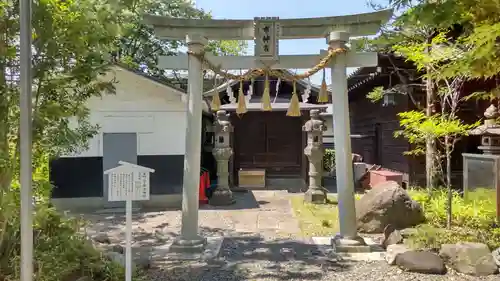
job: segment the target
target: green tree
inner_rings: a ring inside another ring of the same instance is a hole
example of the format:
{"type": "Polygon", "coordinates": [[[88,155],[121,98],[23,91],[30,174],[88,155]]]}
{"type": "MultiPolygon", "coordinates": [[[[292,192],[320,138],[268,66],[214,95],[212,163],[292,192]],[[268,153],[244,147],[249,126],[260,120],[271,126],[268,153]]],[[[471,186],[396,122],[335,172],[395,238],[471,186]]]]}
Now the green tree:
{"type": "MultiPolygon", "coordinates": [[[[105,91],[113,92],[113,82],[97,79],[99,75],[105,73],[109,64],[108,55],[119,33],[116,11],[103,0],[87,1],[74,1],[43,0],[33,3],[33,57],[32,61],[33,71],[33,148],[35,165],[43,155],[53,155],[74,150],[85,145],[88,137],[95,133],[97,127],[87,122],[88,111],[85,104],[89,97],[101,95],[105,91]],[[67,120],[74,115],[80,122],[79,128],[71,128],[67,120]]],[[[18,85],[19,69],[19,22],[18,1],[7,0],[0,3],[0,156],[0,186],[3,190],[9,187],[12,179],[17,173],[18,151],[19,89],[18,85]]]]}
{"type": "MultiPolygon", "coordinates": [[[[427,104],[424,115],[422,111],[405,112],[400,114],[402,130],[396,134],[406,137],[415,147],[414,153],[426,152],[427,164],[433,154],[440,163],[444,157],[446,179],[444,181],[448,188],[448,226],[451,226],[451,201],[452,197],[451,184],[451,154],[457,140],[478,124],[464,124],[456,115],[462,102],[473,97],[495,97],[499,89],[486,93],[478,93],[464,98],[461,94],[460,89],[464,82],[471,79],[481,79],[495,77],[498,73],[498,38],[500,30],[497,21],[500,9],[499,2],[495,0],[477,1],[464,0],[418,1],[392,0],[388,2],[393,8],[400,9],[400,13],[385,33],[374,41],[382,49],[401,54],[414,63],[424,74],[425,87],[427,104]],[[436,145],[441,146],[441,150],[429,146],[431,141],[436,145]],[[421,146],[424,141],[426,145],[425,149],[421,146]],[[441,110],[436,112],[438,105],[441,110]]],[[[377,89],[368,96],[373,99],[380,98],[384,93],[384,89],[377,89]]],[[[427,169],[427,186],[431,187],[433,181],[429,179],[429,169],[427,169]]]]}
{"type": "MultiPolygon", "coordinates": [[[[158,54],[176,54],[181,42],[160,42],[151,35],[139,30],[137,34],[131,32],[136,30],[127,19],[140,19],[144,10],[138,9],[126,10],[123,5],[138,5],[146,2],[153,8],[157,4],[157,11],[175,16],[176,10],[187,10],[195,17],[205,17],[209,15],[192,7],[184,1],[174,1],[62,0],[40,0],[33,3],[32,49],[33,109],[32,125],[34,162],[33,176],[37,198],[47,199],[51,190],[48,180],[48,157],[77,151],[86,147],[88,139],[98,132],[98,126],[88,121],[89,112],[86,105],[89,98],[114,92],[114,80],[104,80],[103,76],[114,62],[112,55],[120,47],[125,53],[123,61],[155,67],[155,60],[158,54]],[[79,126],[75,128],[69,124],[70,117],[76,117],[79,126]],[[176,8],[175,4],[184,6],[176,8]],[[140,39],[132,39],[134,35],[140,39]],[[165,49],[156,50],[160,46],[165,49]]],[[[19,128],[19,0],[2,0],[0,4],[0,269],[0,280],[18,280],[19,254],[19,202],[18,198],[19,128]]],[[[77,234],[80,225],[71,226],[73,222],[64,219],[46,204],[37,204],[35,215],[35,253],[37,270],[35,279],[40,281],[67,280],[73,271],[86,274],[94,280],[123,280],[121,270],[103,260],[99,253],[93,249],[89,250],[87,241],[77,234]]],[[[211,42],[210,48],[219,53],[232,53],[239,52],[238,46],[228,42],[211,42]]],[[[157,75],[164,74],[158,71],[157,75]]]]}
{"type": "Polygon", "coordinates": [[[408,0],[389,0],[389,5],[394,8],[403,10],[402,14],[396,18],[384,34],[375,41],[381,49],[390,49],[395,42],[399,45],[420,43],[409,37],[404,38],[405,29],[401,29],[400,26],[410,26],[414,29],[421,29],[422,24],[429,25],[431,34],[438,34],[445,31],[452,31],[457,38],[453,43],[454,48],[461,51],[450,61],[440,66],[441,76],[451,77],[456,76],[462,76],[466,79],[482,79],[497,76],[500,63],[498,53],[499,48],[500,24],[497,20],[500,16],[500,0],[484,0],[480,1],[470,0],[418,0],[414,1],[408,0]],[[453,30],[454,27],[459,27],[460,31],[453,30]]]}
{"type": "MultiPolygon", "coordinates": [[[[455,27],[461,27],[467,23],[464,15],[466,11],[459,0],[389,0],[384,6],[372,4],[375,8],[392,8],[396,10],[396,16],[383,30],[382,34],[374,40],[370,41],[372,48],[391,54],[403,50],[408,51],[404,55],[408,56],[409,50],[412,57],[408,59],[417,64],[420,71],[426,75],[421,76],[424,83],[420,85],[415,85],[414,81],[409,81],[407,75],[396,70],[397,75],[404,85],[399,85],[403,92],[409,96],[419,109],[420,105],[412,96],[413,90],[426,92],[425,104],[422,108],[428,117],[434,116],[442,98],[439,93],[444,71],[439,72],[435,70],[449,63],[442,59],[437,65],[434,60],[430,60],[436,53],[432,55],[436,42],[432,40],[438,35],[443,33],[455,35],[455,27]],[[440,77],[433,76],[438,73],[440,77]]],[[[426,162],[426,185],[428,189],[436,184],[435,177],[438,167],[434,156],[437,155],[435,140],[430,136],[426,138],[425,152],[426,162]]],[[[468,76],[449,69],[448,74],[453,72],[458,75],[448,75],[445,79],[452,80],[454,76],[461,77],[460,81],[467,80],[468,76]]],[[[383,95],[386,91],[378,90],[370,94],[371,98],[383,95]]],[[[453,47],[458,47],[458,43],[453,47]]]]}
{"type": "MultiPolygon", "coordinates": [[[[391,8],[396,10],[396,15],[392,21],[382,28],[382,34],[370,42],[373,48],[386,53],[393,53],[397,47],[410,48],[417,46],[426,46],[422,51],[423,56],[427,53],[431,52],[433,46],[430,43],[434,35],[442,29],[449,27],[453,17],[453,11],[447,10],[436,10],[437,4],[432,1],[420,0],[414,1],[408,0],[389,0],[387,4],[383,5],[371,3],[374,8],[391,8]]],[[[411,86],[406,74],[396,71],[396,73],[401,81],[405,82],[404,89],[405,93],[410,95],[414,87],[418,91],[424,90],[426,94],[425,105],[423,109],[428,117],[432,116],[435,112],[436,94],[434,86],[434,82],[430,76],[425,77],[423,85],[411,86]]],[[[425,154],[426,160],[426,184],[427,188],[431,188],[434,184],[435,180],[436,166],[434,156],[436,153],[436,143],[430,136],[426,138],[425,154]]],[[[424,66],[423,71],[429,71],[428,66],[424,66]]],[[[414,104],[417,106],[421,105],[416,103],[414,104]]]]}
{"type": "MultiPolygon", "coordinates": [[[[461,35],[456,42],[455,47],[463,51],[449,63],[442,65],[439,70],[443,76],[449,77],[456,76],[464,76],[469,79],[481,80],[496,77],[499,72],[500,62],[499,53],[500,23],[497,21],[500,16],[500,0],[484,0],[480,1],[466,0],[454,0],[455,8],[460,11],[461,17],[460,24],[464,25],[466,29],[461,35]]],[[[499,97],[497,96],[498,89],[494,89],[482,97],[491,98],[499,97]]]]}
{"type": "MultiPolygon", "coordinates": [[[[71,152],[85,147],[87,140],[97,132],[97,125],[87,122],[88,111],[85,105],[87,100],[91,97],[114,91],[113,81],[104,81],[97,76],[105,73],[114,61],[110,55],[115,53],[119,60],[134,68],[145,67],[150,75],[164,77],[164,73],[155,66],[159,55],[174,55],[180,52],[183,42],[159,40],[155,37],[152,29],[142,23],[142,18],[145,13],[190,18],[209,18],[210,14],[194,8],[191,3],[180,0],[137,0],[117,1],[95,0],[78,1],[40,0],[33,7],[33,82],[33,143],[35,155],[35,164],[43,156],[71,152]],[[68,117],[77,117],[79,126],[75,128],[70,127],[68,117]]],[[[12,178],[16,176],[17,168],[19,95],[18,79],[19,73],[19,24],[18,1],[9,0],[0,2],[0,188],[8,188],[12,178]]],[[[235,41],[213,42],[208,45],[207,49],[217,54],[232,55],[242,53],[246,45],[241,42],[235,41]]]]}
{"type": "MultiPolygon", "coordinates": [[[[109,54],[119,33],[118,19],[114,7],[107,4],[105,0],[80,1],[74,0],[41,0],[33,2],[32,36],[33,40],[32,77],[33,110],[32,125],[35,195],[40,191],[46,196],[50,191],[48,183],[47,161],[48,156],[73,151],[85,146],[87,140],[98,128],[87,121],[88,111],[85,105],[87,100],[91,97],[114,91],[113,82],[97,78],[107,71],[109,64],[109,54]],[[68,121],[69,117],[76,117],[81,125],[77,128],[71,127],[68,121]]],[[[18,173],[19,153],[19,63],[19,0],[5,0],[0,2],[0,244],[0,279],[15,280],[18,273],[19,231],[18,173]]],[[[46,219],[53,219],[43,212],[37,212],[35,219],[35,227],[44,227],[36,224],[46,219]]],[[[37,261],[41,253],[37,247],[44,238],[47,243],[47,237],[35,236],[35,249],[37,261]]],[[[54,240],[58,247],[64,247],[71,243],[72,237],[66,237],[66,241],[59,240],[62,236],[54,240]]],[[[57,254],[50,257],[60,262],[61,270],[67,270],[65,262],[57,254]]],[[[37,280],[57,280],[37,274],[37,280]]],[[[56,272],[55,264],[51,268],[49,264],[50,271],[56,272]]],[[[39,271],[47,273],[41,266],[39,271]]],[[[50,232],[42,234],[51,236],[50,232]]]]}

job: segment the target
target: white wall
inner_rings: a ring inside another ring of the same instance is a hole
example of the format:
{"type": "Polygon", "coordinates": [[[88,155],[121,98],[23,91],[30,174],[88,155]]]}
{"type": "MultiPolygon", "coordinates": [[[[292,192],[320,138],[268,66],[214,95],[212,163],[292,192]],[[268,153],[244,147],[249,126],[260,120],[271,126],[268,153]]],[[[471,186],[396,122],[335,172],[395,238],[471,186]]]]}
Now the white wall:
{"type": "Polygon", "coordinates": [[[183,155],[185,150],[186,107],[185,94],[167,86],[160,84],[121,68],[116,68],[114,72],[109,74],[106,79],[115,76],[117,81],[116,88],[116,95],[106,95],[100,98],[93,98],[87,103],[91,112],[90,121],[94,124],[100,124],[100,133],[90,140],[88,149],[80,153],[66,156],[67,157],[90,157],[103,155],[102,142],[102,133],[119,133],[134,132],[138,134],[137,150],[139,155],[183,155]]]}

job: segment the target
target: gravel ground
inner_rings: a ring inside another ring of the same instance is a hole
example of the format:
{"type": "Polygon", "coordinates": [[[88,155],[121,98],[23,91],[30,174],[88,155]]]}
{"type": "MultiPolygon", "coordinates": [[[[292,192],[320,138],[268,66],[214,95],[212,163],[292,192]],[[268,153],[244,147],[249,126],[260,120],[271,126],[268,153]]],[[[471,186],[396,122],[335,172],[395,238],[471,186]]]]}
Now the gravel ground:
{"type": "Polygon", "coordinates": [[[267,239],[254,236],[251,237],[228,238],[225,242],[219,258],[208,263],[190,262],[169,263],[150,270],[149,275],[151,281],[265,281],[281,281],[285,280],[292,281],[331,281],[335,280],[344,281],[354,281],[358,280],[371,281],[385,281],[389,280],[406,281],[446,281],[451,280],[462,281],[475,280],[496,281],[500,280],[499,276],[473,277],[460,274],[450,270],[446,276],[420,274],[405,272],[394,266],[389,266],[385,261],[367,262],[339,261],[334,258],[326,257],[317,251],[313,245],[301,243],[297,240],[267,239]]]}
{"type": "MultiPolygon", "coordinates": [[[[317,247],[301,237],[297,222],[293,216],[287,194],[280,192],[255,192],[237,196],[237,205],[227,208],[204,207],[200,212],[200,231],[205,236],[224,235],[224,242],[220,253],[217,258],[208,262],[157,260],[153,261],[147,273],[150,281],[307,281],[345,280],[350,281],[374,281],[383,280],[412,281],[455,280],[459,281],[478,280],[500,281],[499,275],[480,278],[466,276],[451,272],[444,276],[435,276],[409,273],[390,266],[385,261],[375,262],[363,262],[343,261],[334,256],[329,256],[319,251],[317,247]]],[[[134,237],[136,249],[147,251],[160,243],[155,237],[155,232],[161,232],[164,238],[173,239],[180,229],[180,212],[176,210],[162,212],[139,214],[134,218],[134,237]]],[[[124,218],[119,216],[101,215],[85,215],[92,223],[89,232],[98,233],[106,233],[112,237],[113,243],[124,243],[124,218]]]]}

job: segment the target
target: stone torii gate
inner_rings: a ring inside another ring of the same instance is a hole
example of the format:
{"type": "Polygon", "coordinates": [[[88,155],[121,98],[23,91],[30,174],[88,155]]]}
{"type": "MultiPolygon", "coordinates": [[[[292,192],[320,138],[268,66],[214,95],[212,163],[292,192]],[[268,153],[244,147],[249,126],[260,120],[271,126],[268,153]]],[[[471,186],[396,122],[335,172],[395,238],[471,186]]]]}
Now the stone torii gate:
{"type": "MultiPolygon", "coordinates": [[[[163,69],[188,70],[188,105],[184,170],[182,214],[182,227],[180,236],[170,248],[185,251],[202,250],[207,240],[199,235],[198,224],[198,196],[201,144],[200,132],[202,127],[202,102],[203,86],[202,73],[205,66],[197,54],[202,53],[208,40],[255,40],[255,56],[216,56],[205,53],[205,58],[218,67],[225,70],[261,68],[286,69],[306,69],[316,64],[329,52],[325,50],[318,55],[279,55],[278,46],[279,39],[296,39],[325,38],[330,49],[344,48],[350,37],[365,36],[376,34],[379,30],[381,25],[388,21],[393,10],[385,10],[376,12],[344,16],[296,19],[256,18],[252,20],[211,20],[183,19],[149,15],[145,15],[145,23],[154,27],[155,34],[159,39],[178,40],[186,40],[188,47],[188,55],[168,56],[159,57],[158,66],[163,69]]],[[[352,163],[346,67],[376,66],[378,62],[377,53],[371,52],[362,53],[339,52],[330,63],[331,70],[334,137],[336,156],[336,173],[337,179],[340,234],[348,245],[359,245],[356,226],[354,189],[352,163]]]]}

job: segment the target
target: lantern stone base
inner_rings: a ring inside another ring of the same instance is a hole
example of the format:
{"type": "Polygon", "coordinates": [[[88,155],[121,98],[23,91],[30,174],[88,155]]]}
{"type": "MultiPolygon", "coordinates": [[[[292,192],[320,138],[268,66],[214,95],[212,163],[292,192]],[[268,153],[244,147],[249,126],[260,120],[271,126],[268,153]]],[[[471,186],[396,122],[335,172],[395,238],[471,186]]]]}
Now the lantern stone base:
{"type": "Polygon", "coordinates": [[[304,197],[304,201],[308,203],[318,204],[322,204],[325,203],[326,199],[326,196],[323,190],[316,188],[310,188],[305,192],[304,197]]]}
{"type": "Polygon", "coordinates": [[[209,204],[215,206],[225,206],[230,205],[235,203],[231,190],[227,189],[217,190],[217,188],[209,199],[209,204]]]}

